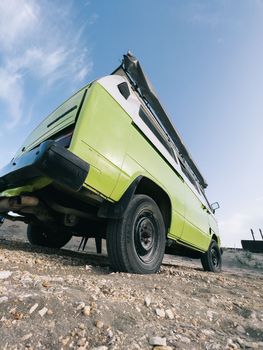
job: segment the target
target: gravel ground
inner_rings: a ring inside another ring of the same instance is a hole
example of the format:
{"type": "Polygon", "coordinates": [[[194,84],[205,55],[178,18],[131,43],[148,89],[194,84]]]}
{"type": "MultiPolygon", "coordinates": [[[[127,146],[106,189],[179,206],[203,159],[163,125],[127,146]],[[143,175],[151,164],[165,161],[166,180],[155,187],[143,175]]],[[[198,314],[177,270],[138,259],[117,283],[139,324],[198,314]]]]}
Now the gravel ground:
{"type": "Polygon", "coordinates": [[[21,224],[13,224],[6,221],[0,230],[0,349],[77,349],[81,350],[146,349],[165,350],[180,349],[263,349],[263,300],[262,296],[263,278],[263,255],[228,249],[224,253],[224,271],[220,274],[213,274],[202,271],[199,261],[176,257],[166,256],[160,271],[157,275],[136,275],[110,272],[105,247],[101,256],[95,255],[94,243],[90,242],[84,254],[76,251],[79,240],[74,239],[62,250],[43,249],[30,246],[25,239],[25,226],[21,224]]]}

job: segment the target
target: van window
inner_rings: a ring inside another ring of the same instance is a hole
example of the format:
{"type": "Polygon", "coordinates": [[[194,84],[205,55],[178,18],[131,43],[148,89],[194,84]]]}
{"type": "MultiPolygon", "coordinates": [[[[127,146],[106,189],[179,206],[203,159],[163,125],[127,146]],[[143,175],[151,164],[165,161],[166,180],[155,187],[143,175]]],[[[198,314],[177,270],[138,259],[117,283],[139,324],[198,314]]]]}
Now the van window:
{"type": "Polygon", "coordinates": [[[139,115],[143,121],[149,128],[161,143],[166,149],[176,162],[177,162],[177,160],[175,156],[175,153],[172,147],[173,146],[168,143],[170,143],[166,135],[158,124],[148,113],[144,111],[143,107],[141,106],[139,111],[139,115]]]}
{"type": "Polygon", "coordinates": [[[194,178],[186,168],[182,161],[180,160],[179,159],[181,167],[181,168],[183,172],[191,183],[195,188],[196,189],[199,194],[200,192],[198,186],[194,178]]]}

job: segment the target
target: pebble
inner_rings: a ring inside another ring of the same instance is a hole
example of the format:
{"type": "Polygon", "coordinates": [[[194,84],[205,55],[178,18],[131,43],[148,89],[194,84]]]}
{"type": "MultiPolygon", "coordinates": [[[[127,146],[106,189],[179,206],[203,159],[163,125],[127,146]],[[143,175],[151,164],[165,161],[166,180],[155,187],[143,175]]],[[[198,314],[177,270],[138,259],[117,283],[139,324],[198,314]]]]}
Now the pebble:
{"type": "Polygon", "coordinates": [[[245,328],[243,326],[239,325],[236,327],[236,329],[238,332],[239,333],[245,334],[246,332],[245,328]]]}
{"type": "Polygon", "coordinates": [[[48,308],[44,307],[42,309],[38,311],[39,315],[42,317],[48,312],[48,308]]]}
{"type": "Polygon", "coordinates": [[[2,296],[4,297],[0,297],[0,303],[2,303],[8,301],[8,297],[6,296],[2,296]]]}
{"type": "Polygon", "coordinates": [[[146,307],[149,307],[151,303],[151,298],[148,296],[146,296],[144,302],[146,307]]]}
{"type": "Polygon", "coordinates": [[[21,341],[25,341],[31,338],[32,337],[32,333],[31,333],[24,335],[21,339],[21,341]]]}
{"type": "Polygon", "coordinates": [[[156,311],[155,309],[157,316],[159,316],[161,318],[165,318],[165,313],[164,309],[156,308],[156,311]]]}
{"type": "Polygon", "coordinates": [[[207,336],[212,336],[216,333],[212,330],[204,329],[200,331],[202,332],[202,333],[207,336]]]}
{"type": "Polygon", "coordinates": [[[30,314],[31,314],[37,309],[38,305],[38,303],[36,303],[30,308],[29,313],[30,314]]]}
{"type": "Polygon", "coordinates": [[[102,321],[98,320],[96,321],[95,322],[95,326],[100,329],[103,328],[104,324],[102,321]]]}
{"type": "Polygon", "coordinates": [[[173,348],[169,346],[156,346],[155,345],[154,350],[173,350],[173,348]]]}
{"type": "Polygon", "coordinates": [[[77,310],[81,310],[85,307],[85,303],[84,302],[81,302],[77,303],[76,311],[77,310]]]}
{"type": "Polygon", "coordinates": [[[0,271],[0,279],[5,279],[9,278],[12,274],[12,272],[10,271],[0,271]]]}
{"type": "Polygon", "coordinates": [[[82,338],[78,340],[77,344],[78,346],[82,346],[86,345],[86,338],[82,338]]]}
{"type": "Polygon", "coordinates": [[[234,341],[230,338],[226,340],[228,341],[227,342],[226,349],[239,349],[239,346],[233,342],[234,341]]]}
{"type": "Polygon", "coordinates": [[[167,309],[165,312],[165,314],[167,318],[172,320],[173,318],[174,320],[174,315],[171,309],[167,309]]]}
{"type": "Polygon", "coordinates": [[[113,338],[113,333],[111,329],[108,329],[107,334],[109,338],[113,338]]]}
{"type": "Polygon", "coordinates": [[[70,340],[70,337],[68,336],[64,338],[61,340],[62,345],[66,346],[70,340]]]}
{"type": "Polygon", "coordinates": [[[46,288],[49,288],[50,286],[50,285],[49,281],[46,281],[46,280],[42,282],[42,286],[46,288]]]}
{"type": "Polygon", "coordinates": [[[180,335],[177,336],[180,342],[181,341],[183,343],[187,344],[191,343],[191,341],[188,337],[180,335]]]}
{"type": "Polygon", "coordinates": [[[84,306],[82,311],[83,315],[88,316],[90,316],[91,310],[90,306],[84,306]]]}
{"type": "Polygon", "coordinates": [[[155,337],[150,337],[149,340],[149,344],[153,346],[166,346],[166,339],[165,337],[153,336],[155,337]]]}

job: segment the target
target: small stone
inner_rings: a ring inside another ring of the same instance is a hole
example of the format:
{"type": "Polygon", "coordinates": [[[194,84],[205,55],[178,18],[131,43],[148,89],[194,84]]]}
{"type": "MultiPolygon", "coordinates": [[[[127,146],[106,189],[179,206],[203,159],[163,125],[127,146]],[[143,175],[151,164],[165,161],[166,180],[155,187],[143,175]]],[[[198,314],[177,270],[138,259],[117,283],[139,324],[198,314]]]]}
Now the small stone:
{"type": "Polygon", "coordinates": [[[95,322],[95,326],[100,329],[103,328],[104,325],[102,321],[98,320],[96,321],[95,322]]]}
{"type": "MultiPolygon", "coordinates": [[[[21,320],[23,318],[23,314],[22,313],[15,310],[16,311],[12,311],[11,313],[13,316],[15,321],[16,320],[21,320]]],[[[14,323],[15,325],[15,322],[14,323]]]]}
{"type": "Polygon", "coordinates": [[[0,304],[4,302],[8,301],[8,297],[6,296],[2,296],[4,297],[0,297],[0,304]]]}
{"type": "Polygon", "coordinates": [[[165,312],[167,318],[172,319],[170,320],[174,319],[174,315],[171,309],[167,309],[165,312]]]}
{"type": "Polygon", "coordinates": [[[207,336],[213,336],[215,334],[213,330],[203,329],[205,330],[201,330],[202,333],[207,336]]]}
{"type": "Polygon", "coordinates": [[[156,308],[156,311],[155,309],[157,316],[159,316],[161,318],[165,318],[165,313],[164,309],[156,308]]]}
{"type": "Polygon", "coordinates": [[[84,346],[86,343],[86,338],[82,338],[78,340],[77,345],[80,346],[84,346]]]}
{"type": "Polygon", "coordinates": [[[236,329],[238,332],[239,333],[245,334],[246,332],[245,328],[243,326],[239,325],[236,327],[236,329]]]}
{"type": "Polygon", "coordinates": [[[151,298],[148,296],[146,296],[144,302],[146,307],[149,307],[151,303],[151,298]]]}
{"type": "Polygon", "coordinates": [[[47,313],[48,309],[49,308],[43,307],[42,309],[38,311],[39,315],[42,317],[47,313]]]}
{"type": "Polygon", "coordinates": [[[86,329],[85,328],[85,324],[84,323],[80,323],[82,324],[79,324],[79,328],[82,330],[86,329]]]}
{"type": "Polygon", "coordinates": [[[83,315],[88,316],[90,316],[91,310],[90,306],[84,306],[82,311],[83,315]]]}
{"type": "Polygon", "coordinates": [[[182,343],[188,344],[192,342],[191,341],[188,337],[184,336],[178,335],[179,339],[182,343]]]}
{"type": "Polygon", "coordinates": [[[166,339],[164,336],[163,338],[158,336],[153,336],[155,337],[150,337],[149,340],[149,344],[153,346],[166,346],[166,339]]]}
{"type": "Polygon", "coordinates": [[[29,313],[30,314],[31,314],[37,309],[38,305],[38,303],[36,303],[30,308],[29,313]]]}
{"type": "Polygon", "coordinates": [[[230,338],[228,339],[227,340],[227,346],[226,344],[227,349],[239,349],[239,346],[235,344],[231,338],[230,338]]]}
{"type": "Polygon", "coordinates": [[[155,345],[154,350],[173,350],[173,348],[169,346],[156,346],[155,345]]]}
{"type": "Polygon", "coordinates": [[[32,337],[32,333],[30,333],[25,335],[20,339],[23,341],[25,341],[31,338],[32,337]]]}
{"type": "Polygon", "coordinates": [[[113,338],[113,333],[111,329],[108,329],[107,332],[107,334],[109,338],[113,338]]]}
{"type": "Polygon", "coordinates": [[[0,271],[0,279],[5,279],[9,278],[12,274],[12,272],[10,271],[0,271]]]}
{"type": "Polygon", "coordinates": [[[36,259],[35,260],[35,264],[41,264],[41,260],[38,258],[36,259]]]}
{"type": "Polygon", "coordinates": [[[85,307],[85,303],[83,302],[79,302],[81,303],[77,303],[77,308],[75,309],[80,310],[81,310],[85,307]]]}
{"type": "Polygon", "coordinates": [[[49,281],[46,281],[46,280],[42,282],[42,286],[46,288],[49,288],[50,286],[50,285],[49,281]]]}
{"type": "Polygon", "coordinates": [[[61,340],[62,345],[66,346],[70,340],[70,337],[68,336],[64,338],[61,340]]]}
{"type": "Polygon", "coordinates": [[[48,309],[47,314],[49,315],[53,315],[53,311],[50,309],[48,309]]]}

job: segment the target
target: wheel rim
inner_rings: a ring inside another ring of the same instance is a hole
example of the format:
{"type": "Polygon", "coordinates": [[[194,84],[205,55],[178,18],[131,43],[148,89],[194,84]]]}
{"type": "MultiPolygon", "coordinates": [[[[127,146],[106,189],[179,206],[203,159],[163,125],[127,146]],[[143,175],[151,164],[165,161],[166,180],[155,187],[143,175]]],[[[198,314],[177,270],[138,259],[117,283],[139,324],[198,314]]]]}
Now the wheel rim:
{"type": "Polygon", "coordinates": [[[212,263],[214,267],[218,268],[220,264],[220,261],[218,252],[214,247],[211,251],[211,257],[212,263]]]}
{"type": "Polygon", "coordinates": [[[152,259],[155,253],[158,242],[158,231],[155,220],[151,212],[143,211],[138,216],[134,226],[134,237],[136,253],[140,260],[145,263],[149,263],[152,259]]]}

